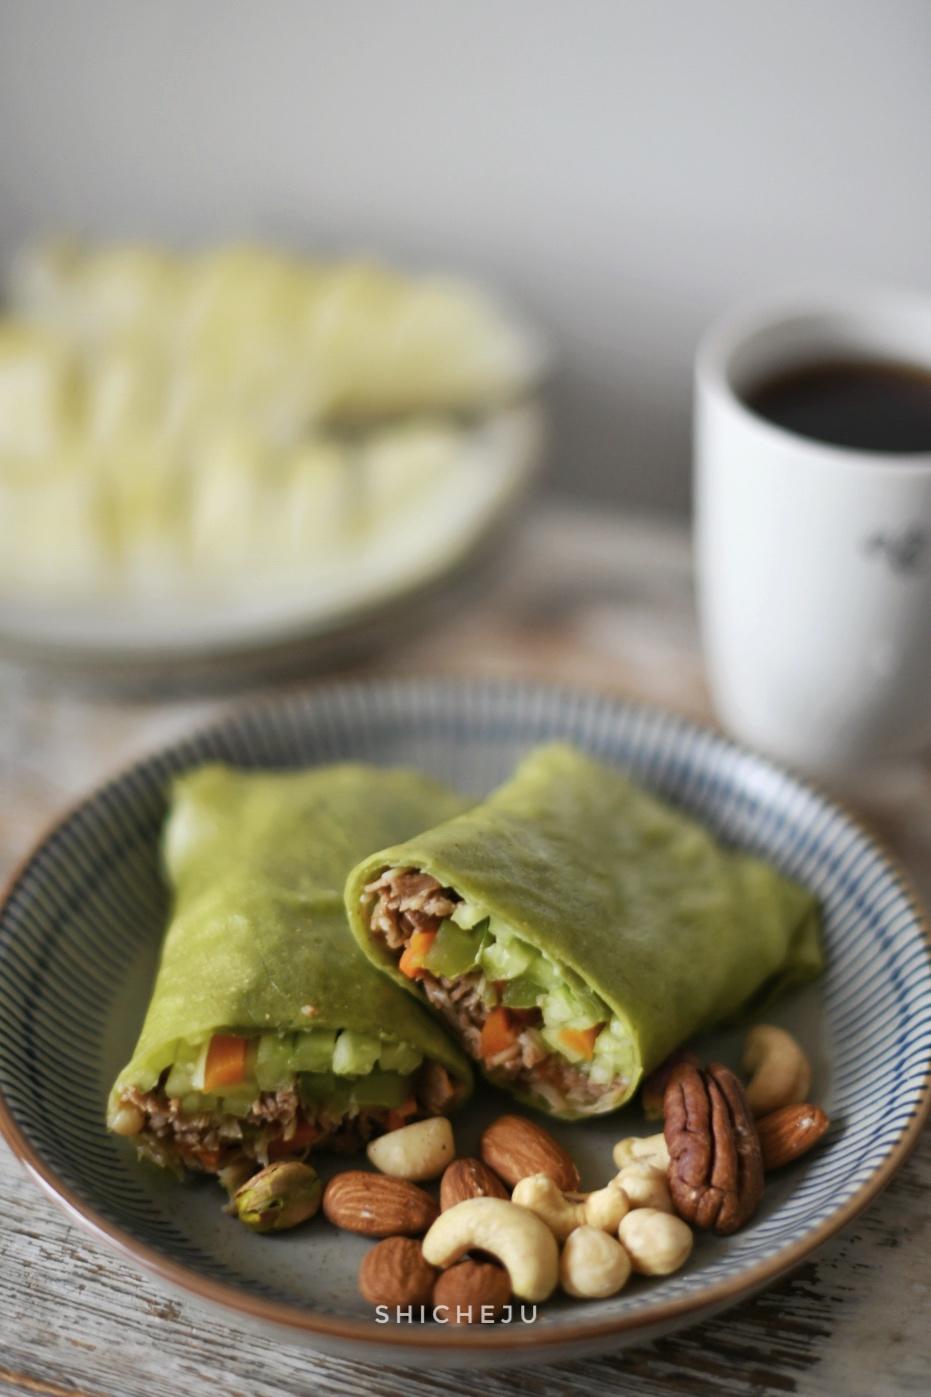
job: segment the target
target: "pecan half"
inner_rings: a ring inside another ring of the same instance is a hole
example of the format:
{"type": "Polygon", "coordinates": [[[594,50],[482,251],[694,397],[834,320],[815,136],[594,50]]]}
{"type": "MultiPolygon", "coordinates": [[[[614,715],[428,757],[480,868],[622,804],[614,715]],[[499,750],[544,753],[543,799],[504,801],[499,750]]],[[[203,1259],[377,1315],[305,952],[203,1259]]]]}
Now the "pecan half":
{"type": "Polygon", "coordinates": [[[671,1074],[664,1094],[664,1133],[670,1156],[668,1178],[671,1197],[678,1213],[694,1227],[728,1235],[746,1224],[755,1213],[763,1193],[763,1170],[759,1137],[740,1081],[728,1067],[713,1063],[703,1071],[691,1063],[681,1063],[671,1074]]]}

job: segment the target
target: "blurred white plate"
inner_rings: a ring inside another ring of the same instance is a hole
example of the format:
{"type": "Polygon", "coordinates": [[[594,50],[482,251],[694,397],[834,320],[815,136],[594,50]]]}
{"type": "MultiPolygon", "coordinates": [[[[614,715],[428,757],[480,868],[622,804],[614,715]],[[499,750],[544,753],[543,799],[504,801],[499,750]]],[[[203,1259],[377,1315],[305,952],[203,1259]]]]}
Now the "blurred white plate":
{"type": "Polygon", "coordinates": [[[493,413],[470,430],[467,471],[457,471],[425,499],[400,535],[396,527],[375,537],[338,566],[325,569],[309,563],[306,575],[283,582],[265,583],[253,574],[244,576],[242,585],[200,595],[161,597],[131,596],[48,600],[0,596],[0,649],[17,657],[92,666],[184,663],[247,653],[254,654],[305,641],[304,655],[316,644],[331,646],[373,627],[402,604],[413,604],[463,567],[506,520],[528,492],[540,463],[543,434],[540,405],[529,402],[493,413]]]}

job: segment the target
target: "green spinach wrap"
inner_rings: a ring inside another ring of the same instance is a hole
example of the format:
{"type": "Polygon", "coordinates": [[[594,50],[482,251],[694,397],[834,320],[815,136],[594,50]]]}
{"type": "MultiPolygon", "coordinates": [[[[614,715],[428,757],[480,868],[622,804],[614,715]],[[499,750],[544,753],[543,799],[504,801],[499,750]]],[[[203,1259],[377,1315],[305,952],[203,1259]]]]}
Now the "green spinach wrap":
{"type": "Polygon", "coordinates": [[[111,1130],[136,1137],[142,1153],[169,1168],[218,1172],[247,1161],[302,1154],[314,1147],[352,1148],[413,1116],[447,1111],[471,1090],[470,1064],[429,1013],[370,965],[348,932],[342,894],[345,877],[356,860],[377,845],[406,837],[463,809],[461,799],[415,772],[346,764],[297,773],[248,773],[216,765],[192,771],[175,782],[162,847],[164,867],[173,890],[173,907],[150,1004],[134,1054],[112,1089],[108,1117],[111,1130]]]}
{"type": "Polygon", "coordinates": [[[372,961],[440,1012],[489,1077],[529,1104],[568,1119],[609,1111],[627,1101],[641,1078],[688,1038],[818,973],[822,965],[818,909],[812,896],[758,859],[726,850],[701,825],[566,745],[549,745],[530,754],[511,778],[482,804],[363,860],[347,880],[347,910],[356,939],[372,961]]]}

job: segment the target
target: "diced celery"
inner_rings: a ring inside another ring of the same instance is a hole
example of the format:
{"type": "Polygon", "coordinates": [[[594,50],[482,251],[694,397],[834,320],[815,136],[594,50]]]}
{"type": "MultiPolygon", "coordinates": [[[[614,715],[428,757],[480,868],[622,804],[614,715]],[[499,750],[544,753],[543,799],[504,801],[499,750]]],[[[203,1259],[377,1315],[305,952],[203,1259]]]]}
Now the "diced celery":
{"type": "Polygon", "coordinates": [[[511,935],[506,941],[497,937],[481,951],[481,966],[490,980],[512,979],[524,973],[529,967],[533,958],[533,953],[527,945],[511,935]]]}
{"type": "Polygon", "coordinates": [[[170,1097],[178,1097],[195,1090],[195,1074],[199,1061],[205,1053],[205,1044],[199,1041],[192,1043],[180,1039],[175,1046],[172,1064],[165,1085],[166,1094],[170,1097]]]}
{"type": "Polygon", "coordinates": [[[528,974],[541,985],[548,989],[554,989],[563,982],[563,972],[559,967],[541,953],[537,953],[533,959],[528,974]]]}
{"type": "Polygon", "coordinates": [[[409,1077],[393,1072],[374,1071],[351,1084],[352,1096],[357,1106],[380,1106],[392,1109],[401,1106],[410,1093],[409,1077]]]}
{"type": "Polygon", "coordinates": [[[477,905],[466,900],[462,900],[455,906],[450,918],[460,927],[466,929],[476,928],[481,921],[485,920],[486,916],[477,905]]]}
{"type": "Polygon", "coordinates": [[[164,1088],[167,1097],[181,1097],[193,1090],[193,1063],[180,1062],[176,1061],[172,1066],[167,1077],[164,1088]]]}
{"type": "Polygon", "coordinates": [[[394,1040],[383,1040],[381,1043],[378,1062],[380,1068],[384,1071],[408,1075],[419,1067],[423,1059],[422,1055],[417,1049],[406,1043],[394,1040]]]}
{"type": "Polygon", "coordinates": [[[490,979],[486,978],[481,981],[480,997],[485,1008],[490,1010],[498,1005],[499,999],[498,991],[494,983],[490,979]]]}
{"type": "Polygon", "coordinates": [[[292,1061],[293,1039],[292,1035],[278,1035],[269,1033],[260,1035],[255,1056],[255,1072],[258,1088],[262,1091],[275,1091],[283,1089],[290,1085],[293,1076],[294,1068],[292,1061]]]}
{"type": "Polygon", "coordinates": [[[197,1092],[193,1092],[180,1097],[180,1108],[181,1114],[187,1116],[198,1115],[208,1108],[213,1109],[215,1104],[197,1092]]]}
{"type": "Polygon", "coordinates": [[[323,1109],[330,1115],[339,1115],[345,1113],[351,1105],[352,1093],[352,1084],[345,1079],[339,1079],[332,1073],[301,1073],[299,1080],[301,1101],[316,1111],[323,1109]]]}
{"type": "Polygon", "coordinates": [[[200,1047],[197,1053],[192,1074],[192,1081],[195,1091],[204,1091],[206,1061],[211,1041],[209,1037],[200,1047]]]}
{"type": "Polygon", "coordinates": [[[618,1077],[629,1078],[635,1069],[634,1052],[628,1030],[615,1018],[596,1038],[594,1048],[594,1057],[591,1072],[594,1080],[601,1083],[613,1080],[618,1077]]]}
{"type": "Polygon", "coordinates": [[[596,1048],[600,1051],[628,1051],[630,1044],[629,1030],[618,1019],[614,1018],[602,1029],[596,1040],[596,1048]]]}
{"type": "Polygon", "coordinates": [[[573,998],[566,987],[557,987],[547,993],[542,1005],[544,1021],[549,1026],[568,1024],[574,1018],[575,1006],[573,998]]]}
{"type": "Polygon", "coordinates": [[[255,1099],[256,1092],[251,1090],[223,1097],[218,1107],[223,1113],[232,1115],[239,1118],[246,1117],[255,1099]]]}
{"type": "Polygon", "coordinates": [[[370,1072],[378,1060],[381,1044],[377,1038],[349,1030],[343,1030],[338,1036],[332,1056],[332,1071],[341,1076],[353,1075],[362,1076],[370,1072]]]}
{"type": "Polygon", "coordinates": [[[561,986],[549,991],[542,1004],[544,1022],[549,1025],[564,1026],[576,1028],[586,1028],[605,1021],[610,1016],[607,1007],[591,993],[583,989],[571,989],[567,986],[561,986]]]}
{"type": "Polygon", "coordinates": [[[462,928],[448,918],[441,923],[437,936],[424,960],[425,967],[435,974],[453,980],[474,967],[481,944],[481,938],[473,931],[462,928]]]}
{"type": "MultiPolygon", "coordinates": [[[[317,1102],[337,1088],[337,1080],[333,1072],[322,1072],[320,1073],[301,1073],[298,1078],[299,1092],[302,1100],[317,1102]]],[[[346,1083],[339,1083],[341,1089],[346,1083]]]]}
{"type": "Polygon", "coordinates": [[[376,1070],[356,1079],[338,1077],[332,1073],[302,1073],[299,1079],[300,1096],[303,1103],[315,1111],[323,1111],[332,1116],[343,1114],[353,1106],[382,1106],[389,1109],[399,1107],[410,1094],[410,1077],[397,1073],[376,1070]]]}
{"type": "Polygon", "coordinates": [[[336,1040],[336,1030],[315,1029],[305,1032],[300,1032],[294,1035],[291,1062],[292,1071],[305,1072],[321,1072],[331,1070],[336,1040]]]}
{"type": "Polygon", "coordinates": [[[515,1008],[527,1008],[534,1007],[545,992],[542,986],[534,981],[531,974],[526,974],[506,982],[502,998],[505,1006],[515,1008]]]}

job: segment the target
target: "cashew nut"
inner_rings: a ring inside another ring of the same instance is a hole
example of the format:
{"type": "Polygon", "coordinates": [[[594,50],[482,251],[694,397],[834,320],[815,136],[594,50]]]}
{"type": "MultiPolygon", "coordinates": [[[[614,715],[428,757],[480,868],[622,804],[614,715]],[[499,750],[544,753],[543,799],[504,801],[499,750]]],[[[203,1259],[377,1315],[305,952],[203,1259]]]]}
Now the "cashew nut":
{"type": "Polygon", "coordinates": [[[575,1229],[566,1241],[561,1254],[559,1270],[561,1287],[570,1295],[581,1298],[606,1298],[620,1292],[631,1274],[631,1262],[623,1246],[606,1232],[598,1228],[586,1225],[575,1229]]]}
{"type": "Polygon", "coordinates": [[[584,1201],[570,1200],[560,1190],[554,1180],[545,1174],[539,1173],[519,1179],[513,1190],[511,1200],[514,1204],[529,1210],[538,1216],[548,1227],[557,1241],[565,1241],[572,1231],[586,1222],[584,1201]]]}
{"type": "Polygon", "coordinates": [[[613,1149],[613,1158],[617,1167],[621,1169],[634,1162],[648,1162],[663,1170],[668,1168],[670,1160],[663,1132],[647,1137],[629,1137],[618,1142],[613,1149]]]}
{"type": "Polygon", "coordinates": [[[750,1029],[745,1040],[741,1066],[750,1076],[746,1094],[753,1116],[760,1117],[788,1105],[800,1103],[807,1100],[811,1083],[811,1067],[799,1043],[786,1031],[774,1025],[760,1024],[750,1029]]]}
{"type": "Polygon", "coordinates": [[[601,1189],[590,1193],[581,1203],[584,1225],[610,1233],[616,1233],[619,1223],[629,1210],[631,1203],[624,1189],[618,1179],[614,1179],[601,1189]]]}
{"type": "Polygon", "coordinates": [[[624,1191],[615,1179],[603,1188],[588,1194],[563,1194],[549,1175],[537,1174],[520,1179],[512,1192],[512,1202],[537,1214],[548,1226],[557,1240],[562,1242],[577,1228],[587,1225],[613,1234],[630,1206],[624,1191]]]}
{"type": "Polygon", "coordinates": [[[626,1195],[631,1209],[650,1208],[669,1213],[674,1212],[665,1171],[646,1161],[640,1161],[625,1166],[617,1176],[616,1182],[626,1195]]]}
{"type": "Polygon", "coordinates": [[[619,1225],[619,1239],[629,1256],[634,1270],[644,1275],[668,1275],[679,1269],[689,1256],[693,1243],[693,1236],[690,1228],[680,1217],[651,1208],[641,1208],[630,1211],[619,1225]]]}
{"type": "Polygon", "coordinates": [[[423,1181],[438,1177],[455,1156],[455,1146],[451,1125],[445,1117],[434,1117],[394,1130],[371,1141],[367,1147],[367,1155],[370,1161],[379,1171],[392,1177],[410,1181],[423,1181]]]}
{"type": "Polygon", "coordinates": [[[429,1264],[447,1268],[472,1249],[490,1252],[508,1271],[514,1296],[531,1302],[542,1302],[548,1298],[557,1284],[559,1269],[559,1253],[557,1243],[548,1226],[534,1213],[509,1201],[488,1197],[475,1197],[463,1201],[441,1213],[425,1235],[422,1245],[423,1256],[429,1264]]]}

